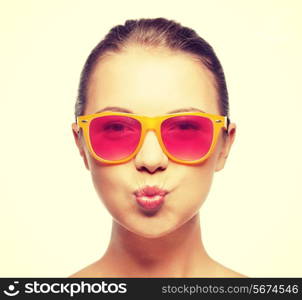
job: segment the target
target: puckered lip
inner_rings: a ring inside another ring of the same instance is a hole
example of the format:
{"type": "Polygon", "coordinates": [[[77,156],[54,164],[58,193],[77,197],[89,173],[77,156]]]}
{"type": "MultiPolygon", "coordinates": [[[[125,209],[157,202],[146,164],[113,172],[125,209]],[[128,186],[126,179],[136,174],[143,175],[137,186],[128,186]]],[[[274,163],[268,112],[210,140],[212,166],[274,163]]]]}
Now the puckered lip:
{"type": "Polygon", "coordinates": [[[169,193],[169,191],[158,188],[160,187],[154,186],[146,186],[142,188],[135,191],[134,194],[134,195],[138,197],[147,196],[151,197],[157,195],[164,196],[169,193]]]}

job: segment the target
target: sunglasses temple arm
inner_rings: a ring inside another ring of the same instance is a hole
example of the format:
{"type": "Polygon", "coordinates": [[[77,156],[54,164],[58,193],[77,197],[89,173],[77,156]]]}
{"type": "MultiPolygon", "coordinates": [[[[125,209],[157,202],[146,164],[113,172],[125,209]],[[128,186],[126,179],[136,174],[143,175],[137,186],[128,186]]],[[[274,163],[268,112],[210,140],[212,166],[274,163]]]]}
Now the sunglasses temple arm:
{"type": "Polygon", "coordinates": [[[227,115],[226,119],[227,123],[226,121],[226,128],[228,134],[229,124],[231,123],[229,118],[227,115]]]}

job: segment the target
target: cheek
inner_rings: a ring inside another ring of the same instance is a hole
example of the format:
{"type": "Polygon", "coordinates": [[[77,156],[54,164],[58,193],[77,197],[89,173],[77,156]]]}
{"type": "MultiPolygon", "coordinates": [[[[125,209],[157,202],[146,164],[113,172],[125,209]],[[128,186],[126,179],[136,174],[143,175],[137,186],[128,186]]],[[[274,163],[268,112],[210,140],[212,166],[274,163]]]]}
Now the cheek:
{"type": "Polygon", "coordinates": [[[184,173],[181,181],[177,190],[177,206],[180,210],[189,214],[196,214],[206,199],[210,189],[212,183],[214,171],[213,170],[213,161],[208,160],[200,166],[188,167],[184,173]]]}
{"type": "Polygon", "coordinates": [[[90,166],[91,176],[92,176],[93,184],[98,195],[106,207],[112,214],[116,214],[118,210],[123,210],[130,204],[123,200],[123,194],[125,187],[125,182],[129,176],[129,172],[125,166],[126,165],[118,165],[114,166],[108,165],[101,165],[97,162],[93,162],[90,166]]]}

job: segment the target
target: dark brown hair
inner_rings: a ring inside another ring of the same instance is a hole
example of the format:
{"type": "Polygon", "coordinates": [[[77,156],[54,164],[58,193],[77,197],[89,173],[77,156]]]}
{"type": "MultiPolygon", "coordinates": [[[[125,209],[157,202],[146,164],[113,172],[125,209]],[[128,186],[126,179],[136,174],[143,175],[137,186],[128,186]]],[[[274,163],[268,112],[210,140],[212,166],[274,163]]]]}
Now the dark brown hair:
{"type": "MultiPolygon", "coordinates": [[[[77,100],[75,106],[75,117],[84,114],[87,99],[86,98],[87,87],[90,75],[98,61],[105,55],[109,53],[119,53],[129,46],[134,45],[145,47],[168,49],[174,51],[179,51],[191,54],[199,59],[214,76],[219,99],[219,108],[221,114],[229,117],[229,107],[227,87],[223,70],[221,65],[212,47],[193,30],[178,23],[172,20],[168,20],[164,18],[144,19],[125,21],[124,25],[118,25],[112,28],[102,41],[100,41],[88,56],[81,74],[77,100]]],[[[230,122],[228,117],[228,124],[230,122]]]]}

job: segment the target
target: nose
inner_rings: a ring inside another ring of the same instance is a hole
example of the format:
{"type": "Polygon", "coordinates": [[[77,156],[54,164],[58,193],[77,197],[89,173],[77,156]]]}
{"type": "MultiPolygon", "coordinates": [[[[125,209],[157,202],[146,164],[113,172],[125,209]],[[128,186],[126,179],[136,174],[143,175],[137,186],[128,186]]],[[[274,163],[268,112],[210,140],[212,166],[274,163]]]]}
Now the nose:
{"type": "Polygon", "coordinates": [[[168,162],[168,158],[163,151],[160,145],[156,135],[154,131],[150,130],[146,134],[141,148],[134,158],[134,162],[137,169],[143,171],[141,170],[146,170],[150,173],[154,173],[157,169],[162,170],[166,169],[168,162]]]}

